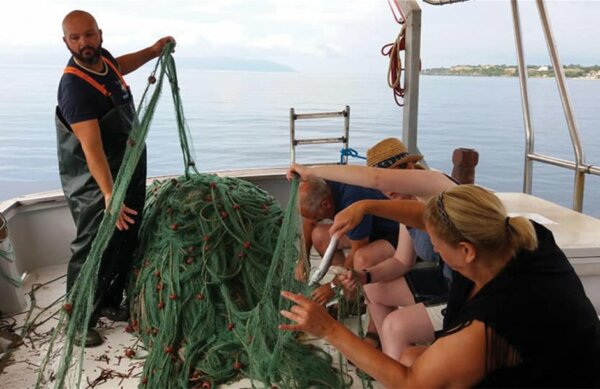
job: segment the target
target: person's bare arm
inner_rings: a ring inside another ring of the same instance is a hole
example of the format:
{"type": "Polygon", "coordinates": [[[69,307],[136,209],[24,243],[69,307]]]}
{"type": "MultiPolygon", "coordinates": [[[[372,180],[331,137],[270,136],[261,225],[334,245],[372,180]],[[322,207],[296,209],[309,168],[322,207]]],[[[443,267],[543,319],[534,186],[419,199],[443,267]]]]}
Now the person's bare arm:
{"type": "Polygon", "coordinates": [[[425,230],[425,224],[423,220],[424,204],[417,200],[359,200],[336,214],[334,221],[329,230],[330,235],[337,233],[345,233],[356,227],[362,220],[364,216],[368,214],[393,220],[408,226],[425,230]]]}
{"type": "Polygon", "coordinates": [[[312,248],[312,234],[315,227],[318,223],[317,221],[311,219],[303,218],[303,232],[305,245],[305,249],[308,257],[310,255],[310,251],[312,248]]]}
{"type": "Polygon", "coordinates": [[[305,245],[305,250],[304,255],[300,255],[297,261],[294,271],[294,278],[299,281],[305,281],[307,278],[307,271],[310,267],[310,252],[312,248],[312,234],[317,222],[314,220],[303,218],[303,234],[305,245]]]}
{"type": "Polygon", "coordinates": [[[475,321],[461,330],[438,340],[419,356],[410,367],[405,366],[365,343],[348,329],[328,315],[324,308],[300,295],[282,291],[282,296],[296,304],[288,310],[281,311],[281,315],[295,323],[289,324],[280,324],[279,328],[283,330],[305,331],[322,338],[333,346],[362,370],[387,387],[465,387],[472,386],[481,381],[485,374],[485,326],[480,322],[475,321]]]}
{"type": "Polygon", "coordinates": [[[478,383],[485,377],[486,371],[485,365],[486,357],[485,325],[479,321],[473,321],[471,324],[452,334],[440,338],[415,359],[409,370],[410,387],[472,387],[478,383]]]}
{"type": "Polygon", "coordinates": [[[404,365],[408,367],[412,366],[417,358],[421,355],[428,349],[429,345],[420,345],[416,346],[412,346],[407,348],[400,356],[399,362],[404,365]]]}
{"type": "Polygon", "coordinates": [[[117,57],[116,59],[119,65],[121,73],[125,75],[134,71],[149,61],[157,57],[161,54],[163,47],[169,42],[175,42],[173,37],[168,36],[160,39],[151,46],[144,49],[117,57]]]}
{"type": "Polygon", "coordinates": [[[455,185],[451,180],[439,171],[414,169],[387,169],[353,165],[321,166],[308,167],[294,163],[289,169],[287,175],[290,180],[295,172],[304,180],[311,178],[320,178],[360,186],[378,189],[383,192],[393,192],[420,197],[429,197],[455,185]]]}
{"type": "MultiPolygon", "coordinates": [[[[108,162],[105,155],[100,130],[98,119],[92,119],[72,124],[71,125],[73,132],[81,144],[90,173],[96,182],[103,195],[105,202],[105,208],[108,208],[113,190],[113,179],[108,162]]],[[[136,223],[130,216],[137,215],[137,211],[129,208],[123,203],[115,226],[120,230],[127,230],[130,224],[136,223]]]]}
{"type": "Polygon", "coordinates": [[[93,119],[71,124],[71,127],[74,134],[81,144],[88,166],[89,171],[99,187],[105,199],[107,205],[113,190],[113,178],[104,152],[98,119],[93,119]]]}

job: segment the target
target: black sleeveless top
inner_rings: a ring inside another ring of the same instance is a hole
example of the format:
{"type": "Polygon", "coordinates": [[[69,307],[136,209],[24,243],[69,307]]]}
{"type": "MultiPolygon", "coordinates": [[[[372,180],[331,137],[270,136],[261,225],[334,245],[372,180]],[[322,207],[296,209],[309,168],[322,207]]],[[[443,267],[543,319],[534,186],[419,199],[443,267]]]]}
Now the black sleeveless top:
{"type": "Polygon", "coordinates": [[[479,387],[600,387],[600,322],[594,308],[584,292],[582,284],[562,251],[558,247],[550,230],[532,221],[538,237],[538,247],[534,252],[522,250],[489,282],[472,298],[467,299],[474,283],[458,273],[454,277],[441,337],[453,333],[475,320],[483,322],[488,333],[486,365],[487,373],[479,387]],[[503,360],[508,357],[517,362],[511,367],[503,366],[503,360]]]}

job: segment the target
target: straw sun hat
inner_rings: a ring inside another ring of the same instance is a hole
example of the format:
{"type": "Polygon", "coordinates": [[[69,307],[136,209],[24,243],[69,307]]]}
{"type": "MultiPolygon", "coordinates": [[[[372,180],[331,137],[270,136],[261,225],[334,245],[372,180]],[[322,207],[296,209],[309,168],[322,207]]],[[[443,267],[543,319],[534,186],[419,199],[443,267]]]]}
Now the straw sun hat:
{"type": "Polygon", "coordinates": [[[413,163],[420,161],[423,157],[423,156],[408,153],[406,146],[398,138],[386,138],[367,150],[367,165],[371,167],[388,168],[393,168],[403,164],[412,162],[413,163]]]}

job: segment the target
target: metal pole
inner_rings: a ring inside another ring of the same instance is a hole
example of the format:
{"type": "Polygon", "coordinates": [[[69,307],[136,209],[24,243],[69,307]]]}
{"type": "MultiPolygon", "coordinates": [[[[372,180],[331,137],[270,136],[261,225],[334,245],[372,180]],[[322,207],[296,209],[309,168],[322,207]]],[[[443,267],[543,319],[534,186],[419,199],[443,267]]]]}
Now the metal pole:
{"type": "Polygon", "coordinates": [[[420,61],[421,16],[421,9],[415,0],[396,0],[397,5],[402,9],[405,16],[406,29],[405,42],[406,46],[405,55],[405,91],[403,112],[402,133],[402,138],[410,153],[418,153],[417,141],[418,109],[419,85],[420,61]]]}
{"type": "Polygon", "coordinates": [[[295,136],[295,112],[294,108],[290,108],[290,163],[293,164],[295,163],[295,141],[296,143],[295,136]]]}
{"type": "Polygon", "coordinates": [[[531,119],[528,90],[528,85],[527,81],[528,77],[522,42],[522,37],[519,12],[518,7],[517,0],[511,0],[516,48],[517,52],[517,57],[522,110],[524,123],[525,135],[525,147],[524,170],[523,192],[529,194],[532,192],[532,187],[533,161],[528,156],[534,152],[534,134],[531,119]]]}
{"type": "Polygon", "coordinates": [[[580,168],[584,163],[584,154],[581,145],[579,133],[573,112],[566,84],[564,70],[561,64],[550,24],[544,2],[543,0],[537,0],[537,5],[542,25],[556,80],[571,139],[575,155],[575,162],[576,166],[574,182],[573,205],[574,210],[581,212],[583,207],[583,199],[585,180],[585,174],[580,168]]]}
{"type": "MultiPolygon", "coordinates": [[[[344,145],[344,149],[348,150],[349,144],[349,129],[350,111],[350,107],[346,105],[344,113],[344,140],[345,138],[344,145]]],[[[343,160],[343,164],[348,164],[348,156],[349,155],[345,154],[343,160]]]]}

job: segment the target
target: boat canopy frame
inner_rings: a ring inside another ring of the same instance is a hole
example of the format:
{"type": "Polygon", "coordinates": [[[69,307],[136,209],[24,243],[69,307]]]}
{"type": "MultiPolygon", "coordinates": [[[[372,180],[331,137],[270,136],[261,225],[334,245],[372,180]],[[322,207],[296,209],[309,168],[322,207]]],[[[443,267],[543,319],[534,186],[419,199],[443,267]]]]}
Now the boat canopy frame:
{"type": "MultiPolygon", "coordinates": [[[[567,169],[574,170],[573,198],[572,209],[581,213],[583,208],[583,198],[585,190],[585,174],[600,175],[600,166],[590,164],[586,162],[581,139],[572,106],[566,82],[564,70],[561,63],[544,0],[535,0],[538,10],[560,97],[574,153],[574,161],[569,160],[539,153],[535,151],[534,133],[529,100],[526,63],[524,53],[520,19],[517,0],[511,0],[512,11],[519,80],[524,125],[525,139],[523,186],[523,193],[532,194],[533,168],[533,162],[535,161],[567,169]]],[[[405,17],[406,50],[405,69],[405,96],[403,110],[402,135],[405,144],[410,152],[419,153],[417,142],[418,106],[420,58],[421,10],[416,0],[394,0],[405,17]]],[[[429,4],[436,5],[443,5],[465,1],[467,0],[422,0],[429,4]]]]}
{"type": "Polygon", "coordinates": [[[527,79],[528,79],[523,47],[519,13],[517,0],[511,0],[515,39],[516,44],[519,78],[525,134],[526,138],[524,170],[523,193],[532,194],[533,162],[535,161],[567,169],[574,170],[573,198],[572,209],[579,212],[583,210],[583,198],[585,190],[585,174],[600,175],[600,167],[586,163],[578,127],[573,110],[566,82],[565,74],[559,56],[548,14],[543,0],[536,0],[536,3],[553,69],[574,153],[574,162],[553,156],[541,154],[535,151],[534,134],[529,103],[527,79]]]}

